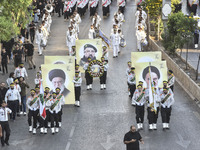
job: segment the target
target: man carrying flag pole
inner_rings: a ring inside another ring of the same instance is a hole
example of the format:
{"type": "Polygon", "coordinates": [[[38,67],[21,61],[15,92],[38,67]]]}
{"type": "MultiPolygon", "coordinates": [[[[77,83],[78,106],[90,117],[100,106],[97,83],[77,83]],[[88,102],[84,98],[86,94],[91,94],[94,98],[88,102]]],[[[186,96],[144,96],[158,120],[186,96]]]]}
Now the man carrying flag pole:
{"type": "Polygon", "coordinates": [[[44,102],[44,92],[42,82],[40,85],[40,91],[39,100],[40,98],[39,103],[39,109],[40,119],[41,117],[40,122],[40,133],[43,133],[44,131],[43,126],[44,128],[44,121],[46,117],[45,100],[44,102]]]}
{"type": "Polygon", "coordinates": [[[159,110],[160,95],[159,92],[155,86],[155,82],[153,80],[151,76],[151,63],[149,63],[149,85],[150,85],[147,93],[148,95],[149,100],[148,101],[148,106],[147,104],[148,108],[147,107],[148,116],[147,116],[149,123],[149,130],[157,130],[157,121],[159,110]]]}

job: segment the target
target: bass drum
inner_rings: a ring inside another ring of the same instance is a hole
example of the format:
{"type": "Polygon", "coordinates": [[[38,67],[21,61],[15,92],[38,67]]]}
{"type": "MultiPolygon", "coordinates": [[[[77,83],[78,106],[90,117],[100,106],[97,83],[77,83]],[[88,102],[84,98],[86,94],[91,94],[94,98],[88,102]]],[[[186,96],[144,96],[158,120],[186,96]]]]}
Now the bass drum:
{"type": "Polygon", "coordinates": [[[120,46],[123,48],[126,47],[126,42],[124,38],[121,38],[120,42],[120,46]]]}

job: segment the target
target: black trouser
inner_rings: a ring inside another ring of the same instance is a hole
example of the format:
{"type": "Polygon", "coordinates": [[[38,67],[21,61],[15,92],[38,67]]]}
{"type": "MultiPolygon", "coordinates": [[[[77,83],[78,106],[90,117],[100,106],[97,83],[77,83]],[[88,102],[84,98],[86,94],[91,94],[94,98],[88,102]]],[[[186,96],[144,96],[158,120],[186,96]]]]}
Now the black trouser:
{"type": "Polygon", "coordinates": [[[162,123],[169,123],[170,121],[170,119],[172,107],[168,108],[163,108],[161,105],[161,111],[162,123]]]}
{"type": "Polygon", "coordinates": [[[159,107],[157,107],[157,111],[156,114],[154,110],[151,109],[153,108],[148,107],[147,110],[148,113],[147,117],[149,124],[156,124],[157,122],[159,110],[159,107]]]}
{"type": "Polygon", "coordinates": [[[28,122],[29,126],[32,126],[32,116],[33,118],[33,128],[36,128],[37,127],[37,123],[39,110],[33,111],[29,109],[28,118],[28,122]]]}
{"type": "Polygon", "coordinates": [[[58,122],[62,122],[62,113],[63,115],[62,107],[61,109],[58,113],[58,122]]]}
{"type": "Polygon", "coordinates": [[[23,62],[22,61],[22,59],[17,57],[15,57],[14,62],[15,67],[18,67],[19,63],[23,62]]]}
{"type": "Polygon", "coordinates": [[[123,15],[124,13],[125,5],[124,7],[120,6],[119,5],[119,10],[120,10],[123,15]]]}
{"type": "Polygon", "coordinates": [[[5,69],[7,74],[8,73],[7,64],[7,62],[3,62],[1,63],[2,65],[2,69],[3,73],[5,73],[5,69]]]}
{"type": "Polygon", "coordinates": [[[96,7],[90,7],[90,17],[95,15],[96,9],[96,7]]]}
{"type": "Polygon", "coordinates": [[[1,144],[4,145],[5,141],[7,143],[9,139],[10,133],[10,129],[8,121],[0,121],[0,124],[2,128],[2,135],[1,140],[1,144]],[[4,136],[4,131],[5,133],[5,139],[4,136]]]}
{"type": "Polygon", "coordinates": [[[75,99],[76,101],[80,101],[81,89],[81,87],[79,86],[77,87],[75,87],[75,99]]]}
{"type": "Polygon", "coordinates": [[[8,99],[8,106],[12,111],[12,113],[10,115],[10,119],[11,119],[15,120],[16,116],[17,109],[18,101],[19,100],[9,101],[8,99]]]}
{"type": "Polygon", "coordinates": [[[48,122],[52,121],[50,119],[50,111],[48,110],[46,110],[46,117],[44,121],[44,127],[47,128],[48,128],[48,122]]]}
{"type": "Polygon", "coordinates": [[[102,8],[103,14],[103,16],[106,16],[109,12],[109,5],[106,7],[103,6],[102,8]]]}
{"type": "Polygon", "coordinates": [[[198,44],[199,42],[199,34],[198,33],[194,33],[194,44],[198,44]]]}
{"type": "Polygon", "coordinates": [[[83,16],[83,9],[78,7],[77,8],[78,12],[81,17],[83,16]]]}
{"type": "Polygon", "coordinates": [[[192,12],[194,16],[196,16],[197,6],[197,4],[193,4],[191,7],[191,12],[192,12]]]}
{"type": "Polygon", "coordinates": [[[50,112],[51,128],[52,127],[54,127],[54,122],[56,122],[56,127],[59,127],[59,123],[58,125],[59,119],[59,114],[54,113],[56,112],[52,113],[50,112]]]}
{"type": "Polygon", "coordinates": [[[39,123],[39,128],[44,127],[44,119],[39,115],[38,114],[37,119],[39,123]]]}
{"type": "Polygon", "coordinates": [[[89,85],[93,83],[93,77],[90,76],[89,72],[85,71],[86,85],[89,85]]]}
{"type": "Polygon", "coordinates": [[[108,71],[104,71],[103,75],[100,77],[100,84],[106,84],[107,72],[108,71]]]}
{"type": "Polygon", "coordinates": [[[170,89],[172,90],[173,93],[174,89],[174,85],[173,85],[171,87],[170,85],[170,89]]]}
{"type": "Polygon", "coordinates": [[[144,105],[142,106],[136,105],[135,114],[136,112],[136,122],[139,123],[143,123],[144,119],[144,105]]]}
{"type": "Polygon", "coordinates": [[[19,100],[17,100],[17,113],[19,113],[20,108],[19,104],[19,100]]]}
{"type": "Polygon", "coordinates": [[[35,32],[30,32],[30,39],[33,44],[35,37],[35,32]]]}
{"type": "Polygon", "coordinates": [[[132,98],[136,88],[136,86],[137,85],[133,84],[134,85],[128,84],[129,86],[130,92],[131,96],[130,94],[131,100],[132,98]]]}

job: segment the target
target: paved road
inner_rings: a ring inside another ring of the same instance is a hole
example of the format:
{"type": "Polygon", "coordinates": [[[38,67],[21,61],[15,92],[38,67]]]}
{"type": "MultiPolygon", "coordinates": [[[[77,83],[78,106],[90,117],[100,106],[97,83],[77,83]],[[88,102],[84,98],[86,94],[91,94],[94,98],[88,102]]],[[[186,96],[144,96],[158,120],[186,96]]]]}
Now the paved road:
{"type": "MultiPolygon", "coordinates": [[[[125,150],[125,146],[123,143],[123,136],[129,129],[130,125],[136,124],[135,117],[135,108],[130,105],[130,101],[128,97],[125,71],[126,69],[126,63],[130,58],[130,51],[136,51],[136,40],[134,27],[135,21],[134,15],[136,8],[134,1],[127,0],[129,5],[126,9],[125,16],[126,21],[123,27],[124,34],[127,41],[127,45],[125,49],[123,49],[119,57],[115,59],[112,58],[112,53],[110,50],[109,60],[108,81],[107,90],[101,91],[100,88],[99,79],[94,80],[94,89],[91,91],[87,91],[85,85],[85,78],[82,87],[81,107],[77,108],[69,105],[64,107],[63,122],[62,127],[59,133],[55,135],[48,134],[46,135],[33,135],[28,132],[28,128],[27,117],[19,117],[14,123],[10,122],[11,129],[10,146],[2,149],[7,150],[87,150],[125,150]]],[[[199,150],[200,145],[199,141],[200,137],[198,133],[200,126],[200,110],[177,83],[175,86],[175,102],[172,113],[171,122],[171,128],[168,132],[162,130],[161,118],[159,113],[158,126],[158,130],[152,132],[148,131],[148,124],[145,116],[145,126],[141,134],[145,142],[141,147],[142,150],[182,150],[186,149],[195,150],[199,150]]],[[[67,23],[61,18],[53,17],[52,31],[48,46],[44,54],[47,55],[66,55],[65,38],[65,34],[67,23]]],[[[114,13],[117,9],[115,0],[111,7],[111,15],[108,19],[102,20],[101,26],[104,32],[109,36],[112,25],[112,18],[114,13]]],[[[89,20],[89,15],[88,11],[80,26],[80,38],[87,38],[87,32],[91,23],[89,20]]],[[[32,83],[36,73],[35,69],[28,72],[29,76],[29,82],[32,88],[33,87],[32,83]]],[[[43,63],[43,56],[38,57],[35,52],[37,65],[43,63]]],[[[2,76],[1,80],[5,80],[7,76],[2,76]]],[[[99,8],[98,12],[102,15],[101,9],[99,8]]],[[[9,69],[11,70],[12,66],[10,64],[9,69]]]]}

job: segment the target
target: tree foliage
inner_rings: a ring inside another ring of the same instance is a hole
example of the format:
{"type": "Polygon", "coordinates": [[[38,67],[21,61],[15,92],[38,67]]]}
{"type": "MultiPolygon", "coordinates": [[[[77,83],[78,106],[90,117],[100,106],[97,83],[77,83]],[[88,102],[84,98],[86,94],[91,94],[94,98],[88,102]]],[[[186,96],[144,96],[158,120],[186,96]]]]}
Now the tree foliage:
{"type": "Polygon", "coordinates": [[[32,2],[32,0],[1,0],[0,3],[1,8],[0,15],[0,41],[7,41],[11,39],[11,37],[12,37],[20,33],[20,28],[19,23],[23,28],[30,20],[32,11],[29,9],[28,9],[32,2]]]}
{"type": "Polygon", "coordinates": [[[182,12],[177,12],[179,13],[172,13],[168,18],[167,27],[166,32],[162,35],[163,39],[162,43],[166,50],[168,50],[172,53],[174,53],[177,48],[183,48],[184,44],[189,43],[193,36],[195,29],[197,29],[197,21],[192,18],[194,17],[184,15],[182,12]]]}

